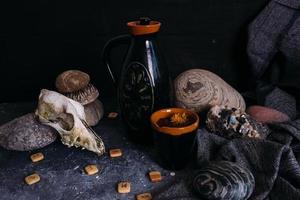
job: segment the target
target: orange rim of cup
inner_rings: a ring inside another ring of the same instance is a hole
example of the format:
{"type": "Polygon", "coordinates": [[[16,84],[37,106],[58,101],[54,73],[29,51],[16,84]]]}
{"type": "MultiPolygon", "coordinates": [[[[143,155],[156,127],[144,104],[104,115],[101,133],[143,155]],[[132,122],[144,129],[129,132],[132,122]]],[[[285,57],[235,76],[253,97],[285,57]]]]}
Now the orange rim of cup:
{"type": "Polygon", "coordinates": [[[133,22],[128,22],[127,25],[128,26],[130,30],[133,35],[142,35],[154,33],[158,32],[160,28],[161,24],[160,22],[156,21],[151,21],[149,25],[142,25],[141,26],[140,21],[131,21],[133,22]]]}
{"type": "Polygon", "coordinates": [[[199,119],[198,114],[190,110],[182,108],[165,108],[167,109],[162,109],[157,111],[152,114],[150,118],[151,124],[153,129],[159,132],[165,133],[170,135],[177,136],[189,133],[197,129],[199,125],[199,119]],[[194,116],[196,120],[191,124],[187,126],[179,127],[165,127],[167,126],[160,127],[157,123],[159,120],[160,119],[169,117],[171,114],[175,114],[176,113],[187,113],[188,115],[192,115],[194,116]]]}

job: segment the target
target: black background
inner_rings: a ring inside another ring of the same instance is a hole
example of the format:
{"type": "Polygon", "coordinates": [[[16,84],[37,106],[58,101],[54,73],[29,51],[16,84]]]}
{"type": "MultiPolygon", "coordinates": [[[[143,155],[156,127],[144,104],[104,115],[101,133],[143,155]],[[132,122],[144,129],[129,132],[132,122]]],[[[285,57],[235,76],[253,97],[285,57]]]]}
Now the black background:
{"type": "MultiPolygon", "coordinates": [[[[249,66],[246,55],[247,33],[247,26],[266,4],[269,0],[156,0],[148,1],[136,0],[132,1],[102,0],[71,1],[61,0],[34,0],[30,1],[1,1],[0,6],[0,86],[1,91],[0,102],[17,101],[27,101],[36,100],[41,88],[54,89],[54,82],[57,75],[66,69],[79,69],[90,74],[92,82],[96,85],[100,92],[100,98],[114,95],[114,89],[108,73],[101,61],[101,51],[106,41],[110,38],[127,32],[126,22],[142,16],[148,16],[162,22],[162,26],[160,34],[160,44],[170,68],[172,78],[176,77],[182,71],[192,68],[203,68],[208,69],[216,73],[240,91],[246,90],[249,66]]],[[[114,51],[113,61],[120,66],[126,46],[114,51]]]]}

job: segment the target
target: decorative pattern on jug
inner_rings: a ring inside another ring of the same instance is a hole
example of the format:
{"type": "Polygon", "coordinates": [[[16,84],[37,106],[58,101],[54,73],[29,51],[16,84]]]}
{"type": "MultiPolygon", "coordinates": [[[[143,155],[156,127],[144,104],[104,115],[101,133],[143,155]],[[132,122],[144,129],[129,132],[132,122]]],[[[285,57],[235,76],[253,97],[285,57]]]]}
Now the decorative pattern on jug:
{"type": "Polygon", "coordinates": [[[150,75],[148,71],[144,65],[138,62],[131,62],[128,66],[124,74],[123,82],[121,83],[120,92],[119,94],[122,114],[127,123],[132,129],[137,130],[141,127],[150,120],[148,119],[152,112],[154,107],[154,96],[153,83],[150,75]]]}

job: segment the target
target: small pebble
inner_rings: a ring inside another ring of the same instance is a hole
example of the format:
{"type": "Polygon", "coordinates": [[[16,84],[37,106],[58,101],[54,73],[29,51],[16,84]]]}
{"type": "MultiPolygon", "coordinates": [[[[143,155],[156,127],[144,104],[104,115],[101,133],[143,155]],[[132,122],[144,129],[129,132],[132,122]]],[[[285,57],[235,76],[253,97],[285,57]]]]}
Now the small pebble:
{"type": "Polygon", "coordinates": [[[118,113],[116,112],[111,112],[108,114],[108,118],[113,119],[117,117],[118,115],[118,113]]]}
{"type": "Polygon", "coordinates": [[[79,168],[79,166],[77,166],[72,169],[75,170],[79,168]]]}

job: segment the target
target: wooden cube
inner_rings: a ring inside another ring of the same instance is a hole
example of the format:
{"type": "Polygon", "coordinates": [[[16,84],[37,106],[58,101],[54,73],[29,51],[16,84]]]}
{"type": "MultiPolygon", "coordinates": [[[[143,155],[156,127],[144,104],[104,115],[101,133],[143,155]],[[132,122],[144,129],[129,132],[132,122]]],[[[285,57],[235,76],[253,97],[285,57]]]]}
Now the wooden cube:
{"type": "Polygon", "coordinates": [[[123,193],[121,194],[125,193],[129,193],[131,189],[130,184],[130,182],[119,182],[118,185],[118,193],[123,193]]]}
{"type": "Polygon", "coordinates": [[[149,173],[149,177],[152,183],[153,182],[158,182],[162,180],[161,173],[158,171],[152,171],[150,172],[149,173]]]}
{"type": "Polygon", "coordinates": [[[87,165],[87,167],[86,165],[84,169],[86,173],[86,174],[91,175],[98,173],[99,170],[98,169],[96,165],[87,165]]]}
{"type": "Polygon", "coordinates": [[[25,182],[29,185],[35,184],[36,183],[40,181],[40,176],[37,174],[35,173],[30,175],[26,177],[25,178],[25,182]]]}
{"type": "Polygon", "coordinates": [[[40,161],[44,159],[44,155],[40,152],[38,153],[32,154],[30,157],[32,161],[32,162],[36,162],[40,161]]]}
{"type": "Polygon", "coordinates": [[[136,200],[152,200],[152,196],[151,193],[141,193],[143,194],[139,194],[136,196],[136,200]]]}
{"type": "Polygon", "coordinates": [[[110,153],[110,157],[115,158],[113,157],[118,157],[122,156],[122,152],[121,149],[112,149],[108,152],[110,153]]]}

